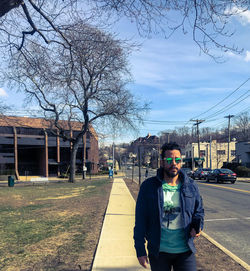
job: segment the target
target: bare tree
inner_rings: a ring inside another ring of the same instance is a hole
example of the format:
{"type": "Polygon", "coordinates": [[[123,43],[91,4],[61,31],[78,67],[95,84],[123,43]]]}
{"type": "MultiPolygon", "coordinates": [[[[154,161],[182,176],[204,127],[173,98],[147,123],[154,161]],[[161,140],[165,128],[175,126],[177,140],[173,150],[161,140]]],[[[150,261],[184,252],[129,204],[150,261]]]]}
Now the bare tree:
{"type": "MultiPolygon", "coordinates": [[[[249,9],[249,1],[245,0],[223,0],[219,1],[213,0],[172,0],[168,1],[164,0],[92,0],[87,3],[95,5],[96,9],[91,9],[92,14],[97,11],[103,14],[109,14],[111,19],[117,14],[117,18],[126,17],[136,23],[139,33],[145,36],[151,36],[157,33],[162,33],[167,38],[180,29],[185,34],[190,34],[202,52],[216,58],[214,51],[218,49],[223,52],[230,51],[239,54],[242,50],[236,47],[230,39],[235,31],[229,23],[232,16],[237,15],[249,9]],[[223,41],[225,37],[229,39],[224,43],[223,41]]],[[[64,35],[62,29],[65,29],[65,22],[71,21],[73,17],[77,17],[79,12],[83,11],[86,7],[83,0],[53,0],[49,1],[37,0],[30,0],[12,1],[2,1],[0,5],[0,15],[3,18],[0,22],[2,35],[6,38],[1,40],[3,45],[7,43],[12,47],[22,48],[27,37],[37,34],[47,43],[56,42],[62,43],[66,41],[67,46],[70,46],[70,42],[64,35]]]]}
{"type": "Polygon", "coordinates": [[[57,128],[61,137],[73,144],[70,162],[70,181],[73,182],[75,177],[75,170],[76,154],[80,141],[89,128],[89,124],[95,124],[98,120],[102,119],[102,124],[116,120],[124,126],[135,127],[132,117],[141,118],[143,112],[147,109],[147,105],[144,104],[140,106],[133,95],[126,88],[127,83],[130,82],[130,74],[127,65],[127,57],[130,51],[120,41],[113,38],[112,36],[86,24],[80,22],[68,27],[64,34],[71,43],[71,50],[67,50],[63,47],[57,44],[52,47],[43,47],[35,45],[29,48],[28,53],[21,52],[12,63],[12,68],[8,75],[9,80],[18,84],[20,90],[25,92],[27,95],[28,102],[35,101],[44,112],[46,119],[53,121],[53,126],[57,128]],[[70,131],[72,121],[76,121],[81,123],[81,131],[71,138],[65,129],[60,123],[62,119],[67,120],[70,131]]]}
{"type": "Polygon", "coordinates": [[[240,131],[241,136],[240,139],[243,140],[249,140],[250,136],[250,119],[249,112],[246,111],[235,117],[235,121],[234,122],[236,126],[236,129],[240,131]]]}
{"type": "Polygon", "coordinates": [[[234,30],[228,25],[231,17],[239,14],[249,9],[249,1],[243,0],[224,0],[220,1],[212,0],[178,0],[180,1],[172,0],[168,1],[162,0],[157,1],[139,0],[127,0],[123,1],[111,0],[95,0],[105,11],[116,11],[120,16],[122,15],[127,17],[136,22],[138,29],[141,34],[151,35],[153,33],[163,33],[168,38],[176,31],[180,29],[184,34],[190,33],[194,41],[199,47],[201,51],[215,58],[213,51],[215,49],[221,49],[223,52],[230,51],[241,53],[241,49],[239,49],[231,43],[232,45],[225,44],[221,41],[221,37],[225,37],[229,38],[234,34],[234,30]]]}
{"type": "Polygon", "coordinates": [[[5,104],[5,103],[0,97],[0,116],[3,117],[6,111],[10,109],[10,106],[5,104]]]}
{"type": "Polygon", "coordinates": [[[203,127],[201,130],[201,140],[204,141],[208,142],[210,141],[210,137],[212,133],[212,129],[209,127],[203,127]]]}

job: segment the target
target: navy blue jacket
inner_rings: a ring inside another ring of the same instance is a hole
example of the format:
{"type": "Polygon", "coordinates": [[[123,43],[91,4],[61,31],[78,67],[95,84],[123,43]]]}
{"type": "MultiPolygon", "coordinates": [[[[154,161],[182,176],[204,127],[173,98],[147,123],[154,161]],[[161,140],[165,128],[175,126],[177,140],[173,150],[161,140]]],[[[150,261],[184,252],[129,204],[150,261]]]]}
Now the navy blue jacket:
{"type": "MultiPolygon", "coordinates": [[[[147,240],[148,244],[147,245],[148,253],[157,257],[159,253],[161,234],[161,227],[163,216],[163,191],[162,187],[163,173],[162,169],[158,169],[157,176],[148,179],[143,182],[140,188],[136,204],[136,214],[134,232],[135,249],[138,257],[147,255],[145,248],[145,241],[147,240]]],[[[196,182],[190,178],[182,171],[180,171],[179,176],[181,180],[180,197],[181,201],[182,217],[184,225],[185,234],[191,251],[195,253],[196,252],[193,240],[194,238],[190,236],[191,224],[197,221],[201,221],[201,229],[203,229],[204,217],[204,212],[202,200],[196,182]]]]}

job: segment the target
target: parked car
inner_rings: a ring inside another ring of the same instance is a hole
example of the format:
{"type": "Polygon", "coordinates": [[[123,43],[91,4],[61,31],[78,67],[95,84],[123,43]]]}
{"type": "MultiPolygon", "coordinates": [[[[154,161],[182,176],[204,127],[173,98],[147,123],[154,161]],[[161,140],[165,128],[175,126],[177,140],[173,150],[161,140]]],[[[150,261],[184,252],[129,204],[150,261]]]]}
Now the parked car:
{"type": "Polygon", "coordinates": [[[183,171],[190,177],[192,177],[192,173],[193,173],[191,169],[189,168],[182,168],[182,172],[183,171]]]}
{"type": "Polygon", "coordinates": [[[209,168],[198,168],[195,172],[194,170],[193,176],[192,174],[193,179],[203,179],[205,180],[207,175],[211,172],[211,169],[209,168]]]}
{"type": "Polygon", "coordinates": [[[221,168],[223,169],[214,169],[211,173],[206,176],[206,181],[209,182],[211,180],[215,180],[215,182],[220,183],[220,182],[224,182],[228,181],[232,183],[235,183],[237,178],[237,174],[230,170],[231,169],[227,169],[221,168]]]}

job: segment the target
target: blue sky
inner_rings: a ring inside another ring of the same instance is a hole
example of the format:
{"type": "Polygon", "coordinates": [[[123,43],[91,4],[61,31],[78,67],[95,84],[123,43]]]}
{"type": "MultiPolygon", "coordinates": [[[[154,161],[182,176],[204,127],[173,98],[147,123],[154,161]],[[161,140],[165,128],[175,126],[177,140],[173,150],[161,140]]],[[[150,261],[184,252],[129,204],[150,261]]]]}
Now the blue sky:
{"type": "MultiPolygon", "coordinates": [[[[151,109],[145,118],[145,125],[140,130],[138,134],[133,134],[129,137],[125,134],[121,139],[121,141],[138,136],[146,136],[148,133],[157,135],[162,131],[168,131],[182,126],[193,127],[193,122],[188,121],[191,119],[205,119],[206,121],[199,126],[220,129],[228,125],[228,120],[224,117],[230,114],[236,115],[243,111],[250,111],[250,45],[249,41],[250,25],[250,12],[245,12],[242,17],[236,17],[231,21],[231,25],[237,30],[233,37],[227,41],[245,50],[240,56],[232,53],[224,53],[224,62],[220,63],[216,63],[212,58],[202,53],[189,35],[184,35],[178,32],[168,39],[164,39],[159,36],[152,39],[145,39],[137,38],[142,44],[141,50],[132,53],[131,60],[132,73],[136,82],[131,87],[132,92],[143,100],[151,102],[151,109]],[[163,121],[161,124],[153,123],[149,123],[149,120],[163,121]],[[236,89],[244,83],[245,84],[237,90],[236,89]]],[[[134,31],[126,25],[125,32],[128,38],[130,33],[134,31]]]]}
{"type": "MultiPolygon", "coordinates": [[[[230,114],[236,115],[243,111],[249,111],[250,101],[250,81],[246,81],[250,76],[250,44],[249,40],[250,26],[250,12],[245,12],[242,17],[236,17],[231,21],[231,25],[236,29],[236,33],[228,42],[234,43],[240,48],[244,48],[244,52],[240,55],[229,53],[224,54],[225,62],[221,63],[217,63],[210,57],[201,53],[197,45],[194,43],[189,34],[185,35],[178,31],[168,39],[164,39],[160,35],[150,39],[144,39],[139,36],[134,26],[127,21],[123,21],[114,27],[114,31],[118,32],[122,38],[132,38],[142,44],[140,50],[133,52],[130,59],[131,72],[135,81],[128,87],[131,91],[138,99],[150,102],[151,109],[145,117],[145,125],[140,127],[138,132],[116,132],[115,142],[129,142],[135,139],[139,136],[146,136],[148,133],[158,135],[161,131],[174,129],[176,127],[192,127],[192,123],[189,119],[203,119],[207,120],[199,127],[209,127],[219,129],[227,126],[227,120],[223,117],[230,114]],[[234,91],[235,92],[228,98],[217,106],[210,110],[209,109],[218,103],[234,91]],[[161,124],[149,123],[149,120],[163,121],[161,124]],[[236,91],[237,88],[244,82],[247,82],[236,91]],[[212,114],[220,110],[222,111],[214,116],[212,114]],[[201,114],[208,110],[207,113],[201,114]]],[[[24,113],[22,101],[23,97],[22,95],[9,90],[6,86],[0,86],[0,95],[9,104],[14,104],[16,113],[19,110],[24,113]]],[[[112,141],[112,137],[105,137],[105,143],[112,141]]]]}

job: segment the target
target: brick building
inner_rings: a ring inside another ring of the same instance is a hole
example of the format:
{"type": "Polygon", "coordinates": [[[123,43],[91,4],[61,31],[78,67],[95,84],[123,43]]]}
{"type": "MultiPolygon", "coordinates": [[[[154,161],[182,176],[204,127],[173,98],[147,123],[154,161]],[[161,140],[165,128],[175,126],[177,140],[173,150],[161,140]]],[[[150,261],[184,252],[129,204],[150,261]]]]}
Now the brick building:
{"type": "MultiPolygon", "coordinates": [[[[7,175],[14,174],[18,180],[20,176],[43,176],[47,177],[52,176],[58,176],[67,172],[69,168],[71,145],[69,141],[65,141],[59,137],[55,129],[52,133],[50,122],[40,118],[17,117],[7,116],[2,116],[0,119],[0,175],[7,175]]],[[[98,169],[99,156],[98,143],[98,137],[92,126],[90,130],[82,140],[79,146],[76,159],[76,168],[78,172],[82,172],[84,158],[88,170],[95,174],[98,169]]],[[[77,135],[81,128],[81,123],[75,122],[70,122],[71,130],[66,129],[69,134],[77,135]]],[[[61,123],[64,127],[68,127],[67,121],[61,121],[61,123]]]]}

